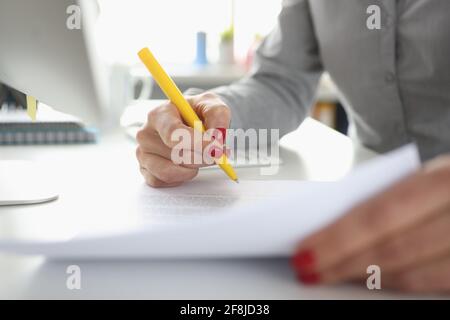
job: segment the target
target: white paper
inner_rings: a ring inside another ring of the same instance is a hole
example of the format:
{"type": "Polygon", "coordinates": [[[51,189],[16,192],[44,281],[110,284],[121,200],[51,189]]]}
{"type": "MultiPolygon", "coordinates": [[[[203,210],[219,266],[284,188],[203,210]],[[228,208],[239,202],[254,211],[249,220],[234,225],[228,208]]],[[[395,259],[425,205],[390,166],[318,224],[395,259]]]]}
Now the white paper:
{"type": "Polygon", "coordinates": [[[232,211],[249,204],[263,202],[270,198],[276,198],[284,196],[289,190],[296,188],[300,191],[307,189],[309,185],[320,182],[313,182],[289,180],[277,181],[278,180],[268,181],[242,181],[237,184],[230,180],[208,181],[202,180],[193,182],[174,188],[166,188],[156,189],[143,185],[138,191],[136,208],[144,223],[153,223],[157,222],[168,223],[177,223],[183,221],[196,223],[199,217],[203,218],[225,214],[224,209],[228,211],[232,211]]]}
{"type": "MultiPolygon", "coordinates": [[[[57,259],[74,258],[98,259],[103,258],[180,258],[221,257],[252,257],[285,256],[291,255],[299,241],[312,232],[336,219],[357,204],[382,190],[418,168],[420,164],[416,146],[410,145],[366,163],[338,182],[321,183],[261,181],[253,182],[236,189],[218,208],[213,206],[215,201],[201,200],[214,214],[206,214],[196,210],[204,204],[198,202],[193,211],[185,210],[185,215],[202,215],[189,223],[175,223],[145,224],[140,228],[117,234],[98,236],[80,237],[64,242],[0,242],[0,250],[25,254],[40,254],[57,259]],[[254,201],[249,201],[252,197],[247,187],[251,184],[259,186],[254,191],[254,201]],[[260,197],[264,192],[267,196],[260,197]]],[[[188,198],[176,205],[188,209],[191,199],[180,189],[166,189],[158,192],[167,193],[166,209],[159,212],[152,218],[166,214],[165,218],[175,215],[183,214],[169,205],[177,193],[188,198]]],[[[215,192],[223,193],[230,188],[219,188],[215,190],[209,183],[193,191],[195,199],[201,192],[214,197],[215,192]]]]}

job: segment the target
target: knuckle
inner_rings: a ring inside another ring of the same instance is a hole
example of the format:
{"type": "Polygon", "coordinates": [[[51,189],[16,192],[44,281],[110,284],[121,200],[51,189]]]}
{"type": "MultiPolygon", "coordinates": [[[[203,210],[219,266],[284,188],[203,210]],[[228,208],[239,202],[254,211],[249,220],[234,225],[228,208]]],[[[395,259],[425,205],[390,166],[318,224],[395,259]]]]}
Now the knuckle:
{"type": "Polygon", "coordinates": [[[218,99],[219,97],[216,93],[209,91],[203,93],[201,93],[200,96],[201,99],[218,99]]]}
{"type": "Polygon", "coordinates": [[[207,91],[202,93],[199,95],[203,98],[207,98],[211,99],[212,98],[216,98],[218,97],[216,93],[215,95],[215,93],[210,91],[207,91]]]}
{"type": "Polygon", "coordinates": [[[136,141],[139,143],[137,144],[142,144],[142,143],[147,137],[147,133],[145,129],[143,128],[139,130],[136,135],[136,141]]]}
{"type": "Polygon", "coordinates": [[[164,113],[168,111],[171,107],[171,103],[170,102],[166,102],[149,111],[147,115],[147,122],[153,126],[164,113]]]}
{"type": "Polygon", "coordinates": [[[217,105],[205,111],[205,115],[216,117],[228,118],[231,114],[231,112],[228,106],[224,105],[217,105]]]}
{"type": "Polygon", "coordinates": [[[162,107],[163,106],[160,106],[148,112],[147,117],[147,119],[148,123],[152,123],[157,119],[159,114],[162,107]]]}
{"type": "Polygon", "coordinates": [[[181,122],[177,121],[171,121],[171,122],[167,124],[166,129],[169,136],[169,137],[177,130],[181,128],[181,122]]]}
{"type": "Polygon", "coordinates": [[[155,177],[154,176],[149,174],[149,175],[146,176],[146,183],[150,186],[154,188],[157,188],[162,186],[161,182],[155,177]]]}
{"type": "Polygon", "coordinates": [[[371,202],[368,206],[367,211],[360,215],[360,221],[363,228],[368,229],[378,228],[382,222],[384,217],[388,214],[385,213],[388,212],[389,208],[388,204],[384,201],[376,200],[371,202]]]}
{"type": "Polygon", "coordinates": [[[181,129],[180,123],[177,122],[173,122],[169,124],[168,123],[165,130],[163,140],[164,138],[164,142],[168,147],[173,148],[179,141],[179,136],[177,140],[177,134],[176,136],[177,130],[181,129]]]}
{"type": "Polygon", "coordinates": [[[168,101],[167,102],[158,107],[159,108],[154,109],[157,115],[157,117],[168,114],[172,114],[177,108],[172,102],[168,101]]]}

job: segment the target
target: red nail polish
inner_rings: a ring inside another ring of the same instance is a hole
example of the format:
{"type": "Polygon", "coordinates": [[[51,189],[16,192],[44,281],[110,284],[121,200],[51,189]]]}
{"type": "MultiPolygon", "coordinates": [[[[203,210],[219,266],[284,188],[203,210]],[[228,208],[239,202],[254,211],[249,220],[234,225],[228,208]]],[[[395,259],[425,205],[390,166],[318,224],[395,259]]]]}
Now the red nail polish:
{"type": "Polygon", "coordinates": [[[221,134],[221,139],[220,143],[224,144],[226,141],[226,137],[227,129],[225,128],[217,128],[218,132],[219,130],[221,134]]]}
{"type": "Polygon", "coordinates": [[[221,149],[217,148],[213,148],[210,153],[211,157],[216,158],[220,158],[222,156],[223,152],[221,149]]]}
{"type": "Polygon", "coordinates": [[[310,271],[314,268],[315,262],[315,257],[313,251],[309,250],[302,250],[295,255],[292,260],[292,264],[295,269],[299,272],[305,272],[310,271]]]}
{"type": "Polygon", "coordinates": [[[317,273],[313,272],[311,273],[299,273],[298,276],[298,280],[304,284],[307,285],[315,285],[319,283],[320,283],[320,275],[317,273]]]}

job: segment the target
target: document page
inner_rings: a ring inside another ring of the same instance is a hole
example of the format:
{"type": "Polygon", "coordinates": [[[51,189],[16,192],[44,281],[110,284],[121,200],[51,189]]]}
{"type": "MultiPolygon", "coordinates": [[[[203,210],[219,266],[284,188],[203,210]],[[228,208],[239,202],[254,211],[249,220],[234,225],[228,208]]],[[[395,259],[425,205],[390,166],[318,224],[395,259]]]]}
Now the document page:
{"type": "Polygon", "coordinates": [[[138,193],[137,204],[139,213],[145,222],[151,223],[156,221],[161,222],[166,222],[184,220],[190,220],[205,216],[215,216],[219,214],[223,214],[225,209],[232,211],[246,204],[263,202],[269,199],[277,198],[282,196],[294,188],[301,193],[303,188],[307,188],[313,184],[321,184],[321,182],[294,181],[286,180],[280,181],[274,180],[262,181],[250,180],[237,183],[230,180],[207,181],[203,180],[201,181],[192,181],[176,188],[153,189],[143,184],[138,193]]]}
{"type": "Polygon", "coordinates": [[[304,237],[339,218],[355,205],[378,193],[417,169],[420,165],[417,149],[413,144],[367,162],[339,181],[323,183],[315,183],[296,181],[248,181],[230,188],[225,181],[217,185],[217,181],[194,184],[177,189],[145,189],[138,195],[140,204],[139,210],[146,212],[148,221],[152,221],[152,217],[163,218],[178,216],[197,217],[189,223],[181,223],[175,219],[169,223],[143,223],[138,227],[120,233],[82,236],[67,241],[53,242],[36,242],[0,241],[0,251],[4,251],[25,254],[40,254],[56,259],[66,259],[85,258],[91,259],[112,258],[210,258],[291,256],[297,245],[304,237]]]}

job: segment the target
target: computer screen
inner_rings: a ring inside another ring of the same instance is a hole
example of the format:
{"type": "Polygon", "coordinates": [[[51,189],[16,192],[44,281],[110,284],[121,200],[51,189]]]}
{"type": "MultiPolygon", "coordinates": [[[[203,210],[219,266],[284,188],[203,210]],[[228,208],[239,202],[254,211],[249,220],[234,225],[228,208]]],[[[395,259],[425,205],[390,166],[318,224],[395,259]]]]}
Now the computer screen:
{"type": "Polygon", "coordinates": [[[108,81],[106,70],[97,56],[93,34],[93,28],[96,16],[96,1],[86,0],[0,0],[0,82],[31,96],[58,110],[78,116],[86,122],[96,123],[100,121],[102,112],[108,103],[108,81]]]}

